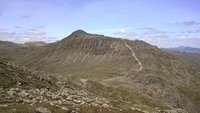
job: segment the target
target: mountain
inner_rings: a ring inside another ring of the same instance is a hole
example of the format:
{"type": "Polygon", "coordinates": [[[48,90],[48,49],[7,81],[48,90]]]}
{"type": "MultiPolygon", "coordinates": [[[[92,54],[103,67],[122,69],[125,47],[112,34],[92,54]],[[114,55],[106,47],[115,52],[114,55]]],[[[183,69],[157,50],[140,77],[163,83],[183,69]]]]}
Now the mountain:
{"type": "Polygon", "coordinates": [[[119,75],[127,73],[131,69],[135,70],[139,70],[142,66],[141,66],[140,62],[134,54],[133,48],[138,50],[134,50],[140,54],[139,52],[143,47],[157,51],[159,50],[158,48],[139,40],[131,41],[102,36],[103,35],[90,34],[80,30],[77,30],[67,37],[62,40],[45,46],[35,47],[25,47],[23,46],[17,47],[13,51],[7,52],[8,56],[13,56],[15,57],[10,57],[15,63],[30,67],[37,70],[50,72],[62,74],[67,74],[78,75],[82,74],[84,76],[96,78],[95,76],[89,76],[93,73],[99,74],[99,77],[106,77],[119,75]],[[131,46],[137,46],[132,48],[131,46]],[[48,65],[52,63],[54,65],[48,65]]]}
{"type": "Polygon", "coordinates": [[[181,52],[195,53],[200,53],[200,48],[189,47],[181,46],[180,47],[172,48],[165,48],[167,49],[181,52]]]}
{"type": "Polygon", "coordinates": [[[37,41],[33,42],[27,42],[21,45],[26,46],[42,46],[48,44],[46,42],[40,41],[37,41]]]}
{"type": "Polygon", "coordinates": [[[124,39],[110,37],[102,35],[88,33],[82,30],[77,30],[70,34],[70,35],[59,41],[41,46],[25,46],[14,44],[15,47],[11,48],[0,48],[0,52],[2,57],[18,65],[26,67],[40,72],[53,74],[59,81],[65,82],[65,80],[76,86],[73,87],[80,87],[96,95],[104,97],[110,101],[110,104],[116,108],[124,110],[129,109],[139,110],[141,112],[169,112],[198,113],[200,110],[200,92],[199,88],[200,84],[200,71],[182,60],[175,54],[165,51],[143,41],[137,40],[133,41],[124,39]],[[78,79],[68,81],[68,77],[74,77],[78,79]],[[75,80],[79,80],[76,83],[75,80]]]}
{"type": "Polygon", "coordinates": [[[16,47],[20,46],[19,45],[11,42],[5,41],[0,41],[0,51],[1,55],[7,53],[7,51],[12,50],[16,47]]]}

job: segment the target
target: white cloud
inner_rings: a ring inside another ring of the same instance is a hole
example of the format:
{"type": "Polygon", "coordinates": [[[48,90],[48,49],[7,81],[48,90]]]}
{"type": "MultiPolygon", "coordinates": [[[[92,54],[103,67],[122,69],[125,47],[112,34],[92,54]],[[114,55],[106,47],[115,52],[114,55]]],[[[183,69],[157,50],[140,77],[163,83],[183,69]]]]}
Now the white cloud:
{"type": "Polygon", "coordinates": [[[200,23],[196,21],[186,21],[182,22],[183,25],[190,26],[195,25],[199,25],[200,23]]]}
{"type": "Polygon", "coordinates": [[[195,28],[188,30],[187,33],[199,33],[200,31],[199,29],[193,29],[195,28]]]}
{"type": "Polygon", "coordinates": [[[165,34],[167,32],[160,31],[152,27],[145,27],[141,28],[137,28],[140,29],[144,30],[144,34],[146,35],[153,34],[165,34]]]}
{"type": "Polygon", "coordinates": [[[22,27],[20,26],[16,25],[18,26],[15,26],[13,27],[18,29],[22,27]]]}
{"type": "Polygon", "coordinates": [[[121,29],[114,32],[115,35],[119,35],[125,37],[132,37],[136,35],[138,35],[132,31],[125,29],[121,29]]]}
{"type": "Polygon", "coordinates": [[[29,29],[24,32],[25,36],[42,36],[46,35],[46,32],[44,30],[38,29],[29,29]]]}
{"type": "Polygon", "coordinates": [[[193,20],[189,20],[191,21],[183,21],[172,23],[168,23],[171,25],[176,25],[189,26],[200,25],[200,22],[193,20]]]}
{"type": "Polygon", "coordinates": [[[4,31],[8,29],[2,28],[0,28],[0,31],[4,31]]]}
{"type": "Polygon", "coordinates": [[[0,31],[0,40],[8,41],[12,41],[16,33],[12,33],[4,31],[0,31]]]}
{"type": "Polygon", "coordinates": [[[153,36],[154,35],[150,36],[147,36],[140,39],[143,40],[147,42],[157,46],[160,47],[174,47],[183,46],[198,47],[200,48],[200,37],[192,37],[188,35],[178,35],[175,37],[174,37],[167,35],[157,35],[153,36]]]}
{"type": "Polygon", "coordinates": [[[28,19],[32,17],[32,15],[23,15],[19,17],[22,19],[28,19]]]}
{"type": "Polygon", "coordinates": [[[29,29],[21,33],[15,33],[6,31],[5,32],[3,28],[1,31],[0,29],[0,40],[6,41],[10,41],[18,43],[21,43],[33,41],[51,41],[51,38],[49,38],[46,36],[47,34],[44,30],[40,29],[29,29]]]}

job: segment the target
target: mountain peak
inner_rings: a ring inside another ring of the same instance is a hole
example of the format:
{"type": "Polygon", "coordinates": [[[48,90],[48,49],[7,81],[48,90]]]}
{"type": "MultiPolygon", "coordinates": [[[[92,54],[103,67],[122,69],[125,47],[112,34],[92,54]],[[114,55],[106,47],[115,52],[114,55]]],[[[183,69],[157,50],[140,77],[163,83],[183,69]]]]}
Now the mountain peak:
{"type": "Polygon", "coordinates": [[[78,38],[88,35],[88,33],[83,30],[79,29],[80,30],[77,30],[71,33],[70,35],[60,41],[64,41],[70,38],[78,38]]]}
{"type": "Polygon", "coordinates": [[[79,29],[80,30],[77,30],[71,33],[71,35],[81,35],[86,34],[88,33],[83,30],[79,29]]]}

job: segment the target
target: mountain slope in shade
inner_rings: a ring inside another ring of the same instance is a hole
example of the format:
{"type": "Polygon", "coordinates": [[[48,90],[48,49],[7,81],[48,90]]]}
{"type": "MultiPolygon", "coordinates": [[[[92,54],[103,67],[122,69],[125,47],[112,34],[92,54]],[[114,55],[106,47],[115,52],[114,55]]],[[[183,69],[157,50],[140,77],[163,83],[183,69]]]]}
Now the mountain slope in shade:
{"type": "Polygon", "coordinates": [[[82,78],[85,81],[92,81],[93,85],[86,86],[88,90],[92,89],[95,93],[106,96],[113,95],[117,97],[112,103],[118,107],[123,109],[138,105],[146,105],[153,108],[157,107],[168,110],[179,108],[191,112],[198,113],[200,110],[198,106],[200,106],[200,92],[199,88],[200,84],[200,72],[184,62],[180,60],[177,56],[162,50],[143,41],[136,40],[134,41],[109,37],[101,35],[87,33],[81,30],[79,30],[72,33],[72,34],[60,41],[42,46],[32,47],[27,47],[17,46],[13,49],[6,50],[2,48],[5,53],[3,56],[20,65],[26,66],[30,68],[48,73],[55,73],[59,75],[59,78],[64,78],[68,76],[74,76],[82,78]],[[107,91],[107,86],[123,92],[107,91]],[[127,98],[122,98],[125,94],[127,98]]]}

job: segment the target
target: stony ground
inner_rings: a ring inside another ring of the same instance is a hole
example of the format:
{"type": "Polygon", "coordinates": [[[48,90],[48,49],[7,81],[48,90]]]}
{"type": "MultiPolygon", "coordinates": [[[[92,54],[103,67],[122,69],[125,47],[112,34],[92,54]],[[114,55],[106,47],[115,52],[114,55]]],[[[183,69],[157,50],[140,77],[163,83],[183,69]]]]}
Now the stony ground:
{"type": "Polygon", "coordinates": [[[71,109],[76,108],[75,110],[78,112],[78,110],[79,112],[81,107],[90,106],[107,108],[111,108],[112,107],[109,102],[109,101],[102,97],[98,97],[88,92],[83,90],[79,91],[67,88],[63,89],[59,91],[50,91],[47,89],[28,89],[28,90],[16,88],[5,89],[1,88],[0,91],[0,99],[1,104],[0,107],[6,107],[11,106],[17,104],[25,105],[44,104],[49,104],[49,105],[57,107],[63,110],[68,111],[71,109]]]}
{"type": "Polygon", "coordinates": [[[0,59],[0,81],[1,79],[0,86],[0,113],[188,113],[181,109],[168,109],[162,110],[159,108],[154,108],[147,106],[138,104],[134,104],[130,103],[132,98],[126,96],[125,92],[121,92],[114,88],[110,88],[91,80],[83,79],[76,77],[71,76],[63,77],[59,78],[58,75],[53,75],[43,74],[29,70],[25,68],[17,67],[16,65],[8,63],[0,59]]]}

